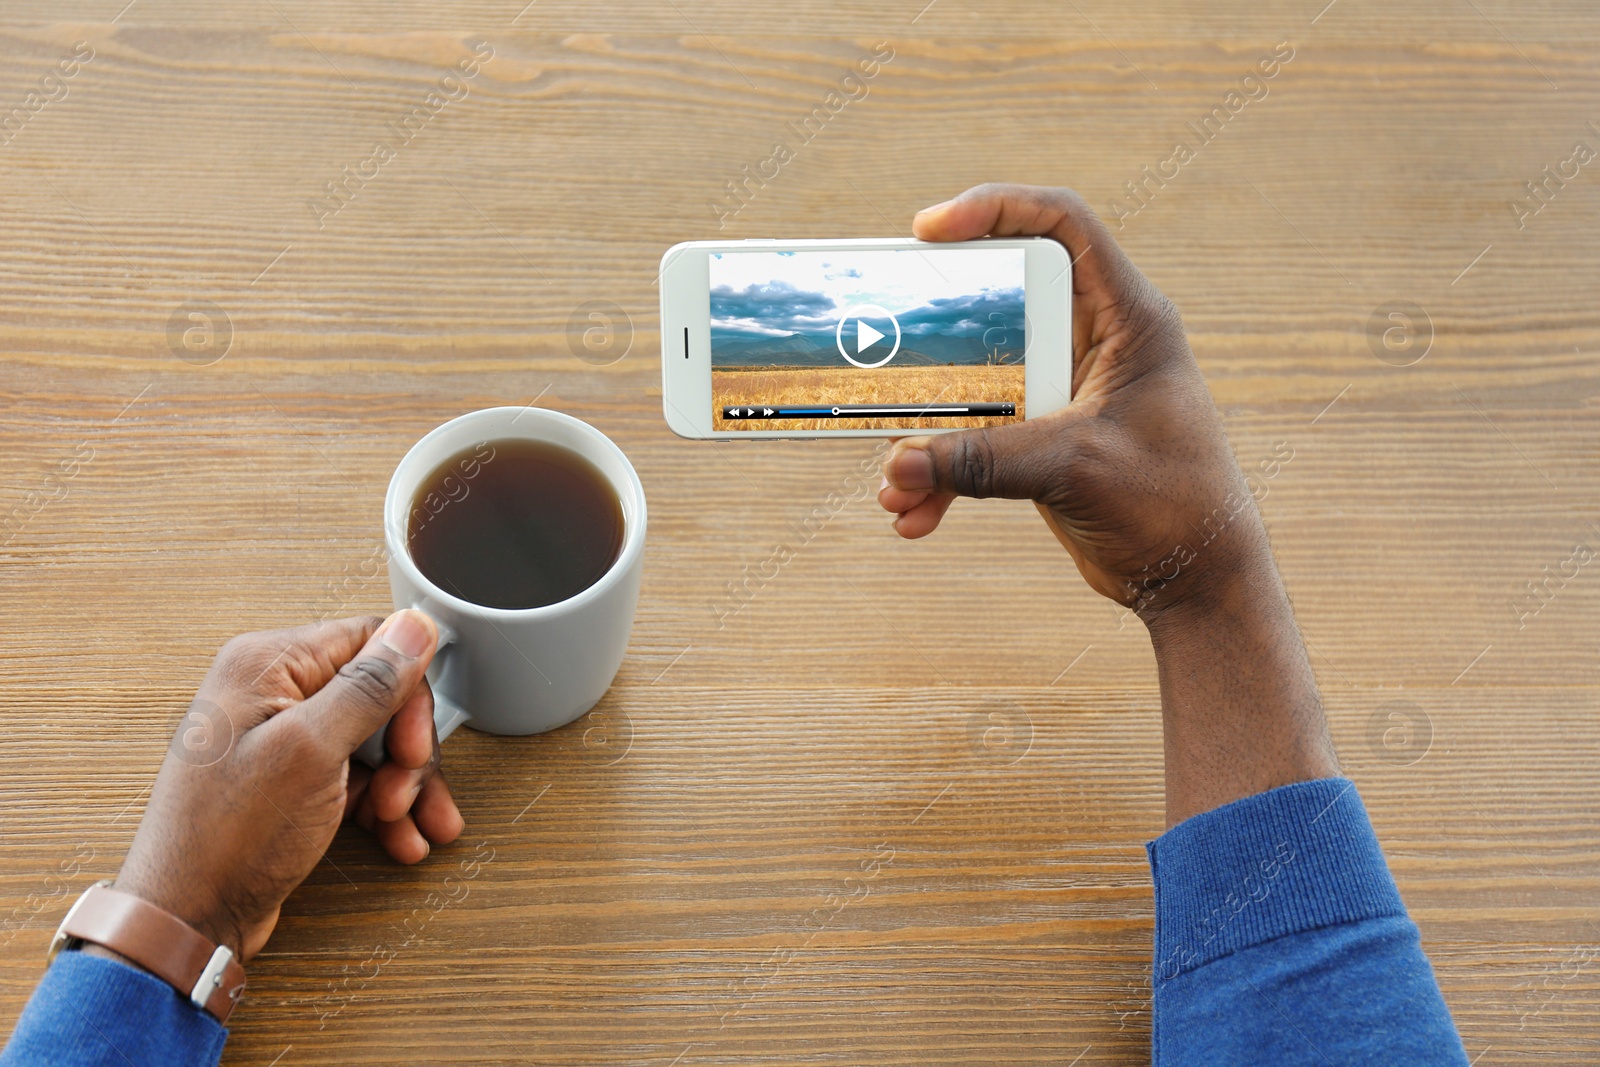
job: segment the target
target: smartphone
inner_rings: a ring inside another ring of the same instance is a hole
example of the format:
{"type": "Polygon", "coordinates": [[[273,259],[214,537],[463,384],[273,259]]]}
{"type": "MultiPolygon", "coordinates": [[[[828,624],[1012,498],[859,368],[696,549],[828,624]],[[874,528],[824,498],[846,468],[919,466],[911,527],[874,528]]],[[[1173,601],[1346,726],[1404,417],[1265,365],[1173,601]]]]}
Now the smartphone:
{"type": "Polygon", "coordinates": [[[1071,398],[1071,262],[1063,245],[1040,237],[937,244],[905,239],[695,241],[674,245],[662,258],[660,276],[664,414],[670,429],[695,439],[877,437],[1005,425],[1066,407],[1071,398]]]}

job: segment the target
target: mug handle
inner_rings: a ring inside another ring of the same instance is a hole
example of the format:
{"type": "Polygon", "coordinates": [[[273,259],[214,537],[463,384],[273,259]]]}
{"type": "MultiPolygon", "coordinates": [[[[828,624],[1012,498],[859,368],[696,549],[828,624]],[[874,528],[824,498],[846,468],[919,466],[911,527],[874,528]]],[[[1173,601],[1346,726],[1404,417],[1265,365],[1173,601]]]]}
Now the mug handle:
{"type": "MultiPolygon", "coordinates": [[[[434,618],[438,639],[435,655],[428,669],[430,684],[433,688],[435,730],[439,741],[444,742],[455,729],[471,717],[467,711],[443,695],[434,682],[443,671],[445,658],[456,646],[456,631],[434,618]]],[[[353,757],[374,770],[386,760],[385,742],[387,727],[384,723],[352,753],[353,757]]],[[[411,606],[416,610],[426,611],[425,605],[419,603],[411,606]]]]}

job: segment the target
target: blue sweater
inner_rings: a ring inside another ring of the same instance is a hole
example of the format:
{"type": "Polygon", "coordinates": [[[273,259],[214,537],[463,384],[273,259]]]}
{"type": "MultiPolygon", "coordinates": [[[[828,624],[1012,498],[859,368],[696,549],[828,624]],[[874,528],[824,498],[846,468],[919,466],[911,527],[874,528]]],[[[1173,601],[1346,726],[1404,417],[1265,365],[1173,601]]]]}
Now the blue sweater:
{"type": "MultiPolygon", "coordinates": [[[[1156,898],[1152,1060],[1157,1067],[1232,1065],[1452,1065],[1467,1065],[1467,1058],[1352,782],[1327,778],[1285,786],[1188,819],[1148,845],[1156,898]]],[[[160,980],[112,960],[67,951],[47,971],[0,1058],[0,1066],[215,1067],[227,1032],[160,980]]]]}

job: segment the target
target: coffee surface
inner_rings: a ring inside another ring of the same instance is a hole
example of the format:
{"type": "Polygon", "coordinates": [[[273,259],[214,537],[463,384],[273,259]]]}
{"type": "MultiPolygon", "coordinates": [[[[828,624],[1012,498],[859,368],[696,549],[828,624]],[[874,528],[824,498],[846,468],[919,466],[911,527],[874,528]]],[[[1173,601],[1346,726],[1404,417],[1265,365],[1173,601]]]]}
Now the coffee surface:
{"type": "Polygon", "coordinates": [[[548,443],[515,439],[483,442],[442,462],[417,488],[408,520],[408,549],[415,564],[430,581],[458,598],[488,607],[514,609],[540,607],[569,599],[598,581],[618,559],[625,529],[621,504],[609,481],[592,463],[569,449],[548,443]]]}

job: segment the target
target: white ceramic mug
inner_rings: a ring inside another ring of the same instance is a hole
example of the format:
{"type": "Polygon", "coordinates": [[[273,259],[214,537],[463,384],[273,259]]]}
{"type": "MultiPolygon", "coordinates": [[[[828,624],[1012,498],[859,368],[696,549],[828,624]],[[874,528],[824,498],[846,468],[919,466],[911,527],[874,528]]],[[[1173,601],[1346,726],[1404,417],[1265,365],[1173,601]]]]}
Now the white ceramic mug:
{"type": "MultiPolygon", "coordinates": [[[[435,702],[435,726],[441,742],[462,723],[492,734],[525,735],[555,729],[583,715],[598,702],[618,672],[628,643],[640,584],[646,527],[646,499],[638,475],[622,450],[599,430],[572,416],[539,407],[501,407],[465,414],[426,434],[403,458],[389,483],[384,512],[390,582],[395,609],[416,608],[430,614],[439,629],[439,648],[427,672],[435,702]],[[568,448],[593,464],[608,481],[621,504],[625,532],[618,558],[598,581],[566,600],[533,609],[504,609],[476,605],[442,590],[419,571],[408,550],[409,514],[419,486],[444,462],[483,443],[518,439],[542,442],[568,448]]],[[[374,768],[384,760],[384,728],[359,747],[355,756],[374,768]]]]}

